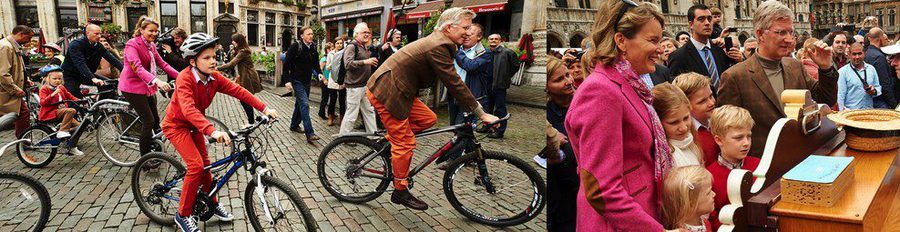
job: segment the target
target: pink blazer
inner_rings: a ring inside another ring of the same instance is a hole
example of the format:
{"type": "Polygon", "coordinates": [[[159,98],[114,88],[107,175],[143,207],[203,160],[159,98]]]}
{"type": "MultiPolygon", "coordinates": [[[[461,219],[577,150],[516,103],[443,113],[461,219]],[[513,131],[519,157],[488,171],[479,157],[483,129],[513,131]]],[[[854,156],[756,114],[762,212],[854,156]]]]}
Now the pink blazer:
{"type": "Polygon", "coordinates": [[[662,231],[664,227],[659,223],[657,184],[654,179],[654,158],[652,154],[652,136],[650,114],[646,106],[625,79],[611,66],[598,65],[585,80],[576,93],[569,109],[565,124],[578,164],[578,171],[581,184],[577,197],[577,231],[662,231]]]}
{"type": "Polygon", "coordinates": [[[165,71],[170,78],[177,78],[178,72],[168,65],[160,56],[155,45],[138,36],[131,39],[126,43],[125,47],[123,67],[119,80],[118,87],[120,91],[135,94],[151,95],[155,93],[157,88],[153,81],[156,77],[156,74],[149,71],[151,67],[151,52],[156,62],[157,67],[165,71]]]}

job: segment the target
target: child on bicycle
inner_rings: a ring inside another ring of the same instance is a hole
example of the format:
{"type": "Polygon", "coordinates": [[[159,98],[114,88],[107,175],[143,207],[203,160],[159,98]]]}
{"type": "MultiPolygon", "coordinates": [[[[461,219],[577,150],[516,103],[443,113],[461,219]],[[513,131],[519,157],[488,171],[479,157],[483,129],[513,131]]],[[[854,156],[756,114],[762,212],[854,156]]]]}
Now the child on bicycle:
{"type": "MultiPolygon", "coordinates": [[[[80,100],[73,96],[66,88],[60,87],[63,83],[63,76],[61,67],[57,65],[50,65],[41,69],[40,73],[44,78],[44,85],[41,86],[39,92],[40,106],[38,118],[41,121],[53,121],[62,120],[57,132],[56,137],[61,139],[71,137],[70,130],[76,127],[80,124],[74,117],[77,112],[75,109],[66,107],[65,103],[59,105],[59,102],[67,100],[80,100]]],[[[80,156],[84,154],[75,146],[69,148],[69,153],[75,155],[80,156]]]]}
{"type": "MultiPolygon", "coordinates": [[[[171,142],[186,164],[187,168],[179,204],[178,212],[174,219],[181,230],[187,232],[199,231],[196,219],[192,217],[195,198],[201,185],[205,192],[210,192],[214,185],[211,174],[202,168],[210,163],[205,144],[207,139],[203,135],[210,136],[222,143],[230,143],[230,138],[227,133],[216,129],[205,117],[206,109],[210,106],[215,95],[219,92],[232,96],[273,118],[277,117],[275,110],[267,108],[265,104],[245,89],[226,78],[216,70],[216,61],[215,46],[220,38],[210,36],[204,33],[195,33],[186,38],[181,48],[183,55],[190,65],[186,69],[182,70],[176,79],[175,92],[166,110],[166,116],[162,123],[162,131],[171,142]]],[[[221,205],[216,205],[214,214],[222,221],[229,221],[233,220],[233,215],[225,210],[221,205]]],[[[217,204],[218,200],[212,199],[217,204]]]]}

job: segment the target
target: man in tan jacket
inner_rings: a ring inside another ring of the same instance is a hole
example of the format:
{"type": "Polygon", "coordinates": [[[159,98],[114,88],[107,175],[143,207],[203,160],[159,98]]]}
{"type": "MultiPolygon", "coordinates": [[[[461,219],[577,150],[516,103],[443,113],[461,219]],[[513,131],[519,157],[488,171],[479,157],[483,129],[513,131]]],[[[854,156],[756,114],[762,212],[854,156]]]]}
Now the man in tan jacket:
{"type": "Polygon", "coordinates": [[[444,84],[452,96],[457,99],[462,109],[473,113],[486,123],[491,123],[499,119],[495,116],[485,113],[482,107],[475,99],[470,91],[455,71],[453,64],[453,58],[459,46],[470,35],[469,30],[475,17],[474,11],[458,8],[450,8],[442,13],[433,33],[398,50],[375,71],[367,83],[367,96],[380,117],[388,133],[387,138],[392,146],[392,161],[395,190],[391,198],[391,202],[418,210],[428,209],[428,204],[411,195],[407,189],[409,165],[416,144],[414,133],[432,127],[436,122],[436,116],[417,96],[418,90],[432,86],[437,79],[444,84]]]}
{"type": "Polygon", "coordinates": [[[29,26],[20,25],[15,27],[10,35],[0,41],[0,117],[7,118],[2,116],[10,114],[17,114],[18,118],[15,124],[16,136],[19,136],[28,126],[28,109],[22,99],[25,95],[24,86],[25,80],[23,52],[21,44],[28,43],[34,34],[33,30],[29,26]]]}

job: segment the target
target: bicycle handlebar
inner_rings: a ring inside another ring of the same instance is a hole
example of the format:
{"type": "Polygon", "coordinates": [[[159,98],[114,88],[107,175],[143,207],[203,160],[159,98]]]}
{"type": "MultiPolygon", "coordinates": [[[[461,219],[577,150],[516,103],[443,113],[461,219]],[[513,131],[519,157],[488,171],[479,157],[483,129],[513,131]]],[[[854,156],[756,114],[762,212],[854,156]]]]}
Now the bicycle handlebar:
{"type": "Polygon", "coordinates": [[[492,123],[482,123],[486,126],[490,127],[498,124],[502,122],[510,120],[511,114],[507,113],[506,116],[503,117],[499,119],[492,123]]]}
{"type": "MultiPolygon", "coordinates": [[[[249,127],[236,131],[226,131],[232,141],[237,140],[248,135],[263,125],[268,125],[278,120],[277,119],[273,119],[267,116],[259,116],[256,118],[256,122],[249,127]]],[[[210,143],[218,143],[217,139],[208,136],[207,141],[210,143]]]]}

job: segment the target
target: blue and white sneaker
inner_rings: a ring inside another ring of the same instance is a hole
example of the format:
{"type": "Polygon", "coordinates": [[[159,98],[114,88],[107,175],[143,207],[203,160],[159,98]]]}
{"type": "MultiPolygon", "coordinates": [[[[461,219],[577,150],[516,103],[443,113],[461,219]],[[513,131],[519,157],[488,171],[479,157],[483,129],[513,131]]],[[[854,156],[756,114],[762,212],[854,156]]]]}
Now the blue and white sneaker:
{"type": "Polygon", "coordinates": [[[215,214],[219,219],[221,221],[229,222],[233,220],[234,218],[233,214],[230,214],[232,213],[226,211],[225,208],[220,205],[218,205],[215,209],[215,214]]]}
{"type": "Polygon", "coordinates": [[[196,220],[192,217],[182,217],[178,214],[176,213],[175,217],[175,221],[178,227],[179,228],[184,232],[200,232],[199,228],[198,228],[196,220]]]}

